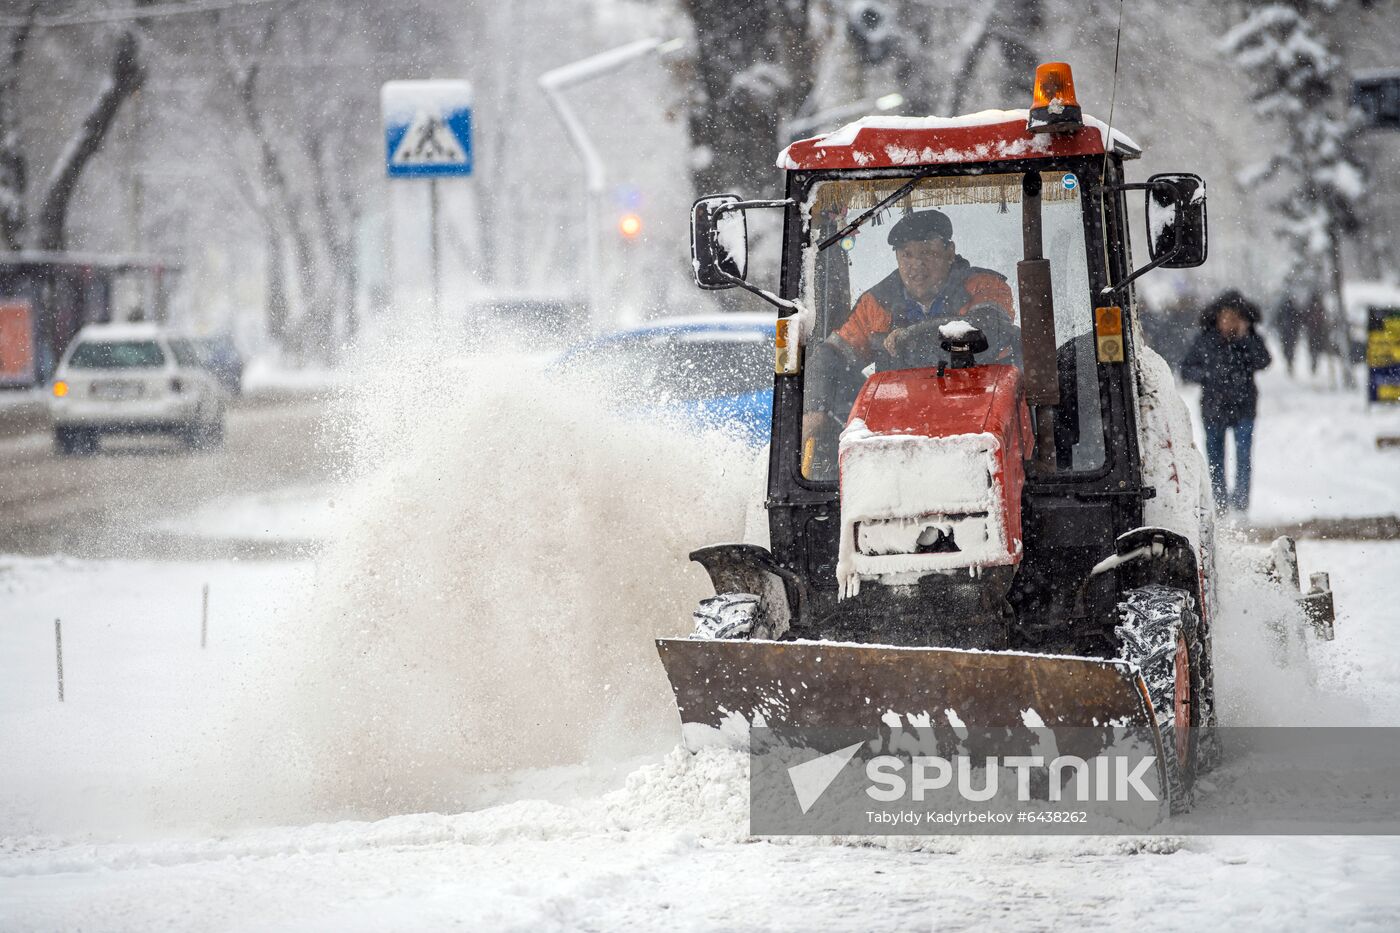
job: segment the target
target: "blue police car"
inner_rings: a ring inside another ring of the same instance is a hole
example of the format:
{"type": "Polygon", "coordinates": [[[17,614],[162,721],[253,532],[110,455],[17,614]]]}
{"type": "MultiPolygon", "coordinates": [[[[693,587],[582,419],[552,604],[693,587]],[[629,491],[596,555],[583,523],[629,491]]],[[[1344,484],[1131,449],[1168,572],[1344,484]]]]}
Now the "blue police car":
{"type": "Polygon", "coordinates": [[[730,429],[756,446],[767,442],[771,423],[775,324],[773,316],[762,313],[732,313],[726,314],[669,318],[606,334],[566,351],[555,364],[560,369],[592,368],[618,375],[624,384],[620,401],[627,407],[656,410],[678,415],[701,426],[730,429]]]}

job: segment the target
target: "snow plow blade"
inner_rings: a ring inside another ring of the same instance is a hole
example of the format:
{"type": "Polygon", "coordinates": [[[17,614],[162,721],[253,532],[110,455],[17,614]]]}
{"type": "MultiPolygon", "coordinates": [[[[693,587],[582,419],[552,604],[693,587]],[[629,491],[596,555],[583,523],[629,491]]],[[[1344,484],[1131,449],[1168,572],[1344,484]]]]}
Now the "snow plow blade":
{"type": "Polygon", "coordinates": [[[1156,739],[1156,731],[1145,687],[1135,667],[1126,661],[1024,653],[827,643],[659,638],[656,645],[677,699],[685,744],[692,749],[713,740],[713,729],[733,739],[748,726],[872,728],[925,721],[972,728],[1089,727],[1140,730],[1156,739]]]}

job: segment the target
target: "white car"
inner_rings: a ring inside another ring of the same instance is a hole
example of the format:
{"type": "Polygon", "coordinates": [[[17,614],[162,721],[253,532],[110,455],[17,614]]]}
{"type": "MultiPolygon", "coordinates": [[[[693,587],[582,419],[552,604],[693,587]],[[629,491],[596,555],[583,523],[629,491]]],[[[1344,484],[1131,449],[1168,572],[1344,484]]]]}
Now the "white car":
{"type": "Polygon", "coordinates": [[[151,323],[88,325],[74,338],[57,368],[51,388],[50,403],[57,451],[65,454],[94,451],[102,434],[166,434],[178,437],[192,448],[217,445],[224,438],[225,394],[216,377],[201,366],[201,358],[189,340],[172,335],[151,323]]]}

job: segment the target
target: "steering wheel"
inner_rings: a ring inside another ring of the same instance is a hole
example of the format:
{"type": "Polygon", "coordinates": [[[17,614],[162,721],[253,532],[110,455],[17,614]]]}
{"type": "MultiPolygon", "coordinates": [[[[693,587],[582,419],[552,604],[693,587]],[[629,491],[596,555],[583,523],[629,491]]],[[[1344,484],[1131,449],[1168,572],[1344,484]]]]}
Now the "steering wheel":
{"type": "Polygon", "coordinates": [[[902,369],[932,367],[951,361],[950,351],[940,330],[943,325],[954,322],[964,322],[978,329],[982,337],[982,345],[972,347],[976,362],[982,364],[995,362],[1004,349],[1018,350],[1017,328],[1002,316],[1000,311],[984,308],[975,308],[964,317],[938,318],[919,322],[903,329],[894,354],[884,351],[883,341],[878,346],[888,365],[877,365],[877,369],[902,369]]]}

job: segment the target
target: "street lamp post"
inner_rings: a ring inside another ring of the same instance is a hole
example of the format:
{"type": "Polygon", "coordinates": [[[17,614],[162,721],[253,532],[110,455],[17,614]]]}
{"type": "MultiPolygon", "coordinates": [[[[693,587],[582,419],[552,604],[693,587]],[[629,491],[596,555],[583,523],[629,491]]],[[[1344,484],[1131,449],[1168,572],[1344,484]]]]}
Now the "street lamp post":
{"type": "Polygon", "coordinates": [[[666,40],[646,38],[552,69],[539,76],[538,83],[554,110],[583,164],[586,193],[585,234],[586,296],[590,326],[595,333],[603,329],[600,263],[600,219],[606,172],[601,157],[563,93],[565,89],[619,69],[636,60],[650,54],[670,54],[683,46],[684,41],[679,39],[666,40]]]}

